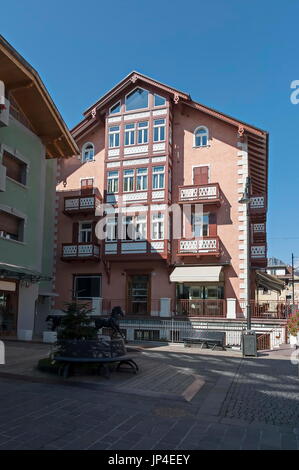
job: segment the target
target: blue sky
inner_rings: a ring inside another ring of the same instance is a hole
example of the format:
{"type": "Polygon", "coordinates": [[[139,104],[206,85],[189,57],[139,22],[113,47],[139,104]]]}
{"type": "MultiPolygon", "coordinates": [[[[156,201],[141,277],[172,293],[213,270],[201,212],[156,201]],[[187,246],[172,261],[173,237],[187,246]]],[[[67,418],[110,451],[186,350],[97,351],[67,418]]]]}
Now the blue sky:
{"type": "Polygon", "coordinates": [[[115,1],[85,0],[50,0],[10,0],[1,6],[1,34],[37,69],[66,122],[71,127],[80,120],[82,112],[124,76],[134,69],[191,94],[193,99],[269,131],[270,139],[268,238],[268,254],[289,261],[293,250],[299,263],[299,154],[299,106],[290,103],[290,81],[299,80],[298,35],[299,1],[274,2],[270,0],[243,2],[239,0],[187,0],[115,1]]]}

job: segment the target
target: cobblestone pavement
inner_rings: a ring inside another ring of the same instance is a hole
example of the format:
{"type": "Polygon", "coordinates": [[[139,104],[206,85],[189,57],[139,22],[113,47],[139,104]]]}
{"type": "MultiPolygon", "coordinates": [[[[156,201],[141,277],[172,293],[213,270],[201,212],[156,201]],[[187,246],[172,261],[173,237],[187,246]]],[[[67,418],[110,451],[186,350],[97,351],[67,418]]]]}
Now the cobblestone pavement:
{"type": "Polygon", "coordinates": [[[299,449],[298,388],[297,368],[291,365],[287,357],[276,355],[247,359],[220,352],[186,352],[182,349],[164,347],[147,350],[137,356],[138,363],[142,366],[140,375],[135,377],[125,373],[107,385],[102,382],[33,383],[28,381],[0,377],[0,449],[108,449],[112,450],[147,449],[299,449]],[[168,369],[172,367],[174,371],[199,376],[203,383],[196,394],[189,401],[180,395],[182,390],[177,384],[178,374],[173,383],[174,390],[170,390],[169,378],[160,384],[164,391],[161,395],[154,393],[157,388],[157,378],[163,375],[163,366],[168,369]],[[158,372],[157,377],[147,375],[146,371],[156,368],[158,372]],[[146,386],[150,388],[152,395],[144,393],[146,386]],[[173,393],[166,397],[162,394],[167,390],[173,393]],[[149,385],[156,381],[155,386],[149,385]]]}

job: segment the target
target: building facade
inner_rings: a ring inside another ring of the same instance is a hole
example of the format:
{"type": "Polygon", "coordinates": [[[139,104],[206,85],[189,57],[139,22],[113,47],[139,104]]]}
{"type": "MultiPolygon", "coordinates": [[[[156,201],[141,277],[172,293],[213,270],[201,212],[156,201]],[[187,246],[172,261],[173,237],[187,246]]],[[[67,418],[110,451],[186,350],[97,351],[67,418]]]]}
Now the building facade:
{"type": "Polygon", "coordinates": [[[0,84],[0,332],[1,336],[16,335],[21,339],[31,339],[36,334],[40,335],[45,326],[45,320],[51,309],[54,233],[55,194],[56,174],[56,157],[63,158],[77,153],[77,147],[37,73],[4,39],[0,36],[0,57],[1,63],[0,84]]]}
{"type": "Polygon", "coordinates": [[[126,315],[122,325],[129,339],[169,339],[170,334],[181,335],[177,330],[184,326],[210,324],[237,329],[244,324],[248,284],[250,298],[255,301],[255,271],[266,268],[266,224],[267,200],[268,133],[193,101],[189,95],[133,71],[84,113],[84,118],[71,132],[80,150],[80,156],[58,162],[57,193],[59,201],[57,212],[58,233],[55,266],[55,288],[59,296],[53,300],[53,307],[59,315],[65,301],[75,298],[90,302],[96,315],[107,314],[114,305],[121,305],[126,315]],[[247,225],[247,205],[240,202],[248,176],[250,183],[249,225],[247,225]],[[249,247],[246,239],[249,226],[249,247]]]}

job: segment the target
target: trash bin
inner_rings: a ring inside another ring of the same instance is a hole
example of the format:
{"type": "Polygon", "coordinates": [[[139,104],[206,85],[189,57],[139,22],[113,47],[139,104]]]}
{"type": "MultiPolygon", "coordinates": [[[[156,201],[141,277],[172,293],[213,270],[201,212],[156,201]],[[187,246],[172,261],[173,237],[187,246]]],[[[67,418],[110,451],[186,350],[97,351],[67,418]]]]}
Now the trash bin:
{"type": "Polygon", "coordinates": [[[248,331],[242,335],[242,350],[243,356],[257,356],[257,339],[255,331],[248,331]]]}

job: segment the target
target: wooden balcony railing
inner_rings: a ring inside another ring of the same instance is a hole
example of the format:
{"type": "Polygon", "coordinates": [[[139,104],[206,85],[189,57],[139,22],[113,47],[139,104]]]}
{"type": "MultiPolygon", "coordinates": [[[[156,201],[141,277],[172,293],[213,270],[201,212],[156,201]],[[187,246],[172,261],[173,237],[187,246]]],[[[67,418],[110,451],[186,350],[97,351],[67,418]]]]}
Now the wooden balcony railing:
{"type": "Polygon", "coordinates": [[[191,300],[187,299],[180,299],[176,301],[176,307],[175,311],[176,315],[179,315],[191,317],[221,318],[226,317],[226,303],[224,299],[204,299],[206,300],[199,299],[195,299],[191,300]]]}
{"type": "Polygon", "coordinates": [[[218,183],[210,183],[212,184],[198,185],[179,186],[179,203],[189,203],[191,202],[196,203],[196,202],[204,204],[213,204],[220,205],[220,189],[218,183]]]}
{"type": "Polygon", "coordinates": [[[123,240],[107,241],[106,239],[104,253],[106,258],[115,259],[120,257],[124,259],[139,259],[144,260],[144,256],[160,259],[161,258],[166,258],[170,252],[170,242],[167,240],[158,240],[154,241],[140,240],[123,240]]]}
{"type": "Polygon", "coordinates": [[[203,237],[199,239],[195,239],[189,240],[183,239],[179,240],[178,245],[178,254],[181,255],[195,255],[193,254],[207,255],[220,256],[220,247],[219,236],[213,237],[203,237]]]}
{"type": "MultiPolygon", "coordinates": [[[[253,318],[268,319],[287,319],[290,314],[291,316],[292,310],[292,306],[290,302],[282,301],[266,300],[264,301],[251,301],[251,314],[253,318]]],[[[245,309],[245,304],[244,307],[245,309]]]]}
{"type": "Polygon", "coordinates": [[[101,203],[101,199],[98,195],[92,194],[91,195],[77,196],[68,196],[64,198],[64,213],[68,215],[72,215],[80,213],[94,213],[97,206],[101,203]]]}
{"type": "Polygon", "coordinates": [[[98,261],[100,257],[100,246],[96,244],[92,243],[69,243],[62,245],[62,252],[61,257],[63,261],[86,260],[91,260],[98,261]]]}

